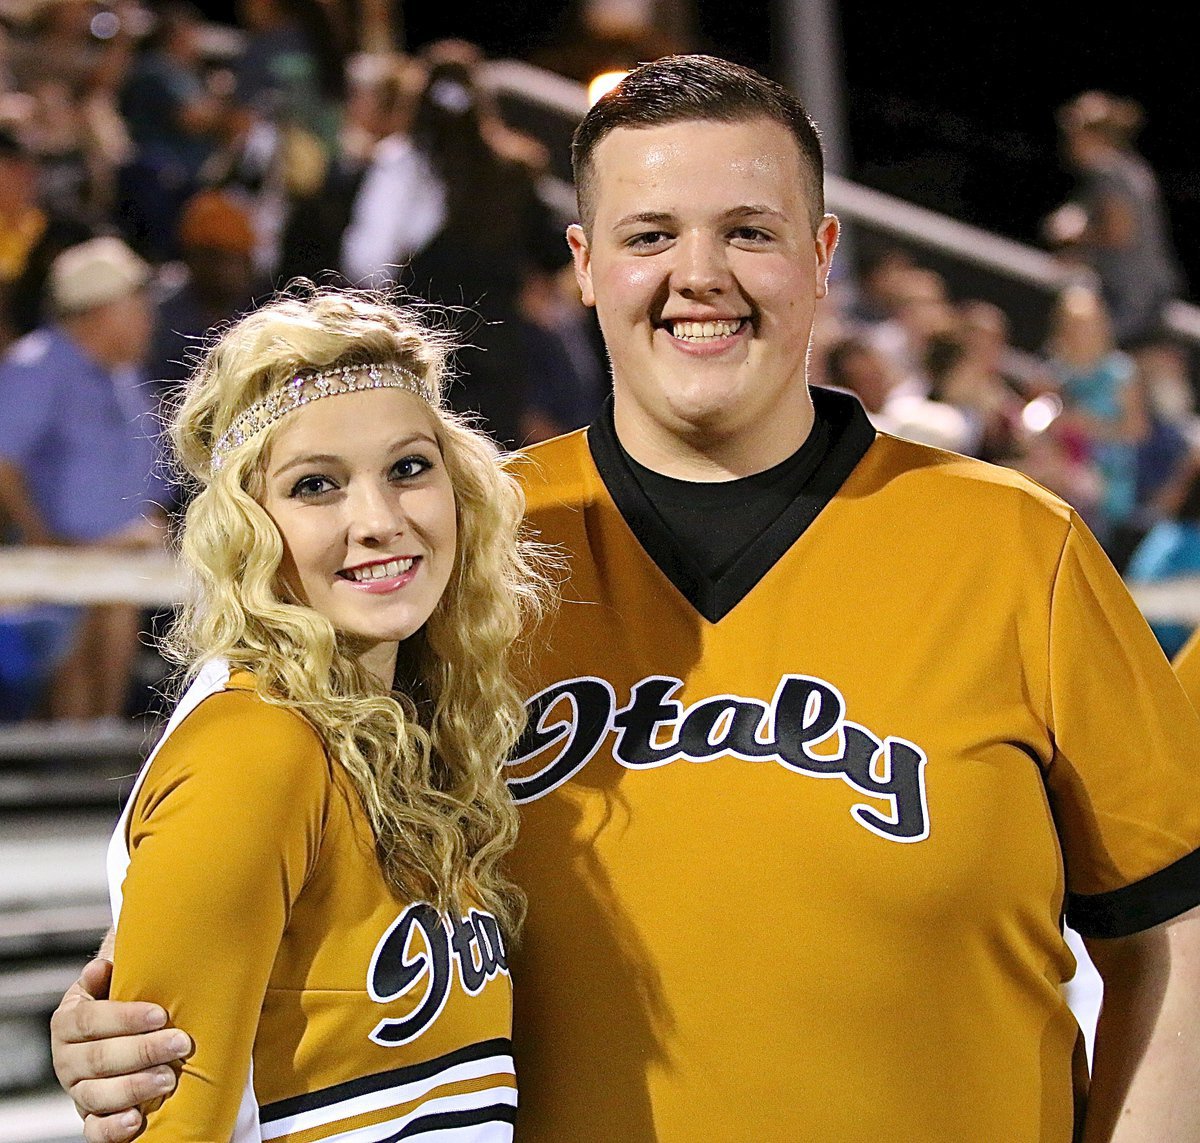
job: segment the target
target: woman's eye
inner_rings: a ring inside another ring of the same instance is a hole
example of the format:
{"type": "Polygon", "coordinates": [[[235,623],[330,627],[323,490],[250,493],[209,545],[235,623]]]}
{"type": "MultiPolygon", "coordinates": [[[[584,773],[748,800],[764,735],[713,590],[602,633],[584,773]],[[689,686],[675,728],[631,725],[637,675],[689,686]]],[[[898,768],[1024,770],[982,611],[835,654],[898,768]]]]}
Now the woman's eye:
{"type": "Polygon", "coordinates": [[[392,467],[392,477],[398,479],[410,479],[430,470],[434,465],[429,459],[416,455],[403,457],[392,467]]]}
{"type": "Polygon", "coordinates": [[[302,478],[294,484],[289,494],[291,498],[311,498],[319,496],[335,488],[334,482],[327,477],[320,475],[310,475],[302,478]]]}

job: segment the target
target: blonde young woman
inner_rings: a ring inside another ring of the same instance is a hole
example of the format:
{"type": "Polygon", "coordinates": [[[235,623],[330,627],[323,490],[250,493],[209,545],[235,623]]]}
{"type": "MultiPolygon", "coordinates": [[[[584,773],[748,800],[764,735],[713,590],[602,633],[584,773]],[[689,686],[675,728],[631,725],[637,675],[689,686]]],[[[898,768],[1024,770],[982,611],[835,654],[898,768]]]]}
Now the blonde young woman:
{"type": "Polygon", "coordinates": [[[486,439],[454,418],[442,405],[444,349],[411,314],[358,294],[327,292],[275,301],[228,329],[196,370],[171,428],[179,462],[199,487],[187,513],[181,551],[199,589],[172,632],[171,650],[187,665],[188,687],[135,788],[113,840],[109,861],[116,925],[113,995],[160,1003],[195,1039],[175,1095],[147,1113],[146,1139],[511,1140],[516,1094],[510,1050],[511,992],[504,947],[521,920],[523,901],[498,864],[514,840],[516,817],[499,772],[522,721],[522,705],[507,672],[508,649],[544,594],[520,530],[522,497],[486,439]]]}

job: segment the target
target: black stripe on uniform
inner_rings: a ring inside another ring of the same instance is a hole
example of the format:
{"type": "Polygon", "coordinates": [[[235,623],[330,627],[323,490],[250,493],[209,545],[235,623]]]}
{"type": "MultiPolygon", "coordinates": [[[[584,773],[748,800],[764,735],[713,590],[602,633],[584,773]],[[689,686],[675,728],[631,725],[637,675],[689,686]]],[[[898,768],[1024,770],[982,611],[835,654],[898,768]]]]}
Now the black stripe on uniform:
{"type": "Polygon", "coordinates": [[[491,1122],[515,1123],[516,1107],[510,1104],[495,1104],[475,1109],[438,1113],[413,1120],[398,1132],[381,1138],[375,1143],[393,1143],[432,1131],[469,1127],[491,1122]]]}
{"type": "Polygon", "coordinates": [[[1200,849],[1180,859],[1164,869],[1122,888],[1099,894],[1068,894],[1066,917],[1067,923],[1084,937],[1115,938],[1143,931],[1169,920],[1200,904],[1200,849]]]}
{"type": "Polygon", "coordinates": [[[433,1059],[404,1067],[357,1078],[327,1088],[267,1104],[260,1109],[259,1122],[266,1124],[304,1112],[338,1103],[351,1098],[425,1079],[459,1064],[504,1055],[511,1055],[512,1043],[509,1038],[495,1038],[469,1045],[433,1059]]]}

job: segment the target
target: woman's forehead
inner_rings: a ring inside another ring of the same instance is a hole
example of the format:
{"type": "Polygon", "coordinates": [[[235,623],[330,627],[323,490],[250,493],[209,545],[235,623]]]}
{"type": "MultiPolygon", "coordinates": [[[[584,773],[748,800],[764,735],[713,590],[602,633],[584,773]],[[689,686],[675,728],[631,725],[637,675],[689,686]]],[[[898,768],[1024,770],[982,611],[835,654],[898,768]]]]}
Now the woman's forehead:
{"type": "Polygon", "coordinates": [[[310,402],[286,414],[277,425],[270,441],[268,464],[274,466],[288,453],[316,451],[324,455],[359,455],[376,451],[389,452],[398,442],[425,438],[440,446],[440,422],[436,412],[420,397],[402,389],[378,389],[341,394],[310,402]]]}

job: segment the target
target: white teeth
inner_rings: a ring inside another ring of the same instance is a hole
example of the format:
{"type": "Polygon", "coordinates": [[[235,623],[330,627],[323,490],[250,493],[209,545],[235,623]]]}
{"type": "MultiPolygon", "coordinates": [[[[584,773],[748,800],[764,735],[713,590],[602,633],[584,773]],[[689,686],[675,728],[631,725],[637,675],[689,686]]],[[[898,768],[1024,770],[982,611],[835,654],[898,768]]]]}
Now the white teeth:
{"type": "Polygon", "coordinates": [[[685,340],[698,340],[727,337],[735,334],[742,324],[740,320],[717,320],[713,321],[676,321],[671,323],[673,336],[685,340]]]}
{"type": "Polygon", "coordinates": [[[357,582],[364,582],[398,576],[408,571],[413,566],[413,558],[405,558],[348,570],[344,573],[346,577],[357,582]]]}

